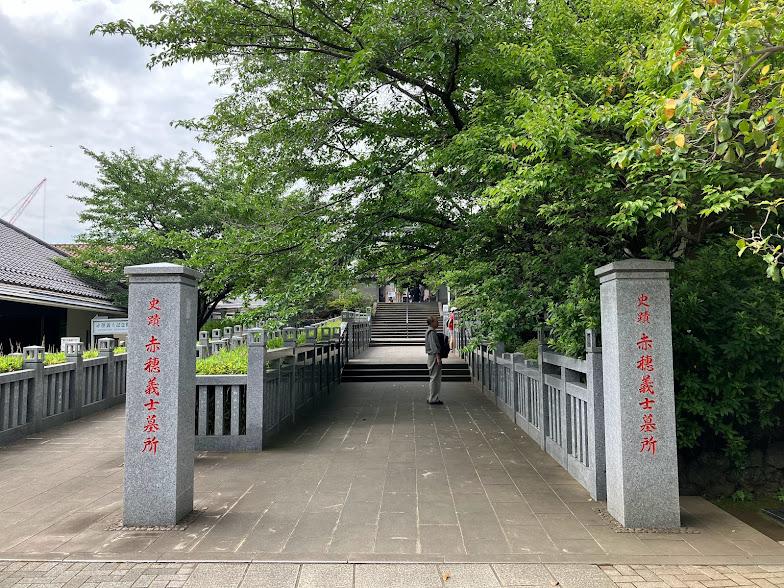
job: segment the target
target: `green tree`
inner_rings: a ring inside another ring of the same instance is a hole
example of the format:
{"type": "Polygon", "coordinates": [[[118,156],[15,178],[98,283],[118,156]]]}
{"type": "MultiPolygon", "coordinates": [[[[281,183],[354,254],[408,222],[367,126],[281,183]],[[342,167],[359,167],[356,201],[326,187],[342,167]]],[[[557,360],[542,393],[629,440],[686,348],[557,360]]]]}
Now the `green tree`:
{"type": "Polygon", "coordinates": [[[402,2],[240,2],[236,0],[193,0],[152,4],[161,21],[143,26],[124,20],[97,26],[94,33],[130,35],[154,51],[149,66],[166,66],[184,60],[210,60],[218,66],[217,82],[232,82],[232,90],[206,119],[179,123],[199,131],[242,170],[267,201],[255,214],[224,228],[220,242],[200,254],[220,259],[223,272],[239,277],[244,289],[277,290],[283,298],[286,280],[299,281],[288,291],[298,305],[326,280],[325,273],[384,276],[426,274],[433,285],[448,276],[470,306],[498,300],[495,324],[509,337],[512,330],[530,330],[543,322],[549,300],[558,300],[576,271],[630,251],[638,254],[647,244],[621,239],[606,221],[614,212],[625,173],[606,165],[613,150],[625,141],[624,126],[631,108],[618,102],[624,91],[624,56],[642,53],[661,16],[653,1],[549,0],[534,4],[519,0],[489,2],[410,0],[402,2]],[[298,253],[295,258],[268,255],[288,245],[298,253]],[[305,268],[314,270],[313,283],[306,283],[305,268]],[[268,264],[279,264],[280,273],[268,272],[268,264]]]}
{"type": "Polygon", "coordinates": [[[83,147],[84,153],[96,161],[98,177],[95,183],[80,181],[75,183],[87,193],[70,197],[86,206],[78,217],[89,229],[76,240],[84,246],[75,248],[63,263],[75,273],[104,284],[114,302],[127,306],[127,289],[122,285],[125,266],[161,262],[186,263],[205,274],[199,286],[198,326],[207,321],[218,303],[231,293],[234,282],[207,264],[194,262],[194,249],[200,243],[221,236],[225,208],[237,199],[229,196],[235,187],[209,163],[197,154],[180,153],[176,159],[168,159],[158,155],[148,158],[140,157],[133,149],[110,153],[97,153],[83,147]],[[188,235],[191,248],[178,246],[184,235],[188,235]]]}
{"type": "Polygon", "coordinates": [[[741,253],[747,249],[765,256],[769,276],[778,280],[784,275],[781,232],[769,220],[782,200],[774,198],[784,190],[784,157],[779,150],[784,124],[782,116],[784,77],[784,2],[761,0],[675,0],[670,11],[668,28],[642,62],[629,64],[629,74],[641,80],[640,91],[627,99],[638,107],[626,126],[634,142],[616,153],[612,161],[635,175],[651,166],[653,161],[661,158],[671,170],[660,189],[625,201],[615,219],[617,227],[632,227],[652,217],[669,217],[685,245],[699,243],[705,234],[717,228],[728,233],[731,226],[741,229],[751,224],[751,234],[737,241],[741,253]]]}

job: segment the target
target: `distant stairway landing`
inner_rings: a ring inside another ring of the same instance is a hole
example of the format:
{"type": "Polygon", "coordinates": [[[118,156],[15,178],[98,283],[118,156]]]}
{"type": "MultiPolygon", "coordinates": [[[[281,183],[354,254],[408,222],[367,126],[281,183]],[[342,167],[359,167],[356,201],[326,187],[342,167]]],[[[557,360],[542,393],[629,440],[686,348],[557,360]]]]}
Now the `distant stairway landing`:
{"type": "MultiPolygon", "coordinates": [[[[400,363],[396,364],[378,363],[372,363],[350,360],[344,368],[340,382],[377,382],[388,381],[411,382],[425,382],[430,381],[426,363],[400,363]]],[[[458,362],[444,362],[442,369],[442,382],[471,382],[468,366],[464,361],[458,362]]]]}
{"type": "Polygon", "coordinates": [[[427,327],[427,318],[432,315],[438,315],[438,303],[382,303],[378,304],[375,315],[372,320],[372,332],[370,346],[424,345],[424,338],[427,327]]]}

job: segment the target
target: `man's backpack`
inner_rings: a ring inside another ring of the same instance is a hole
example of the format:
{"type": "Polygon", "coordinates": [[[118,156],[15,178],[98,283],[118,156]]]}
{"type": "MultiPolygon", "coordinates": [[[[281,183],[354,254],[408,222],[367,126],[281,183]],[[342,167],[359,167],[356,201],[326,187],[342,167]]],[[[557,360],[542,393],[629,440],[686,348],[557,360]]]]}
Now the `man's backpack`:
{"type": "Polygon", "coordinates": [[[439,353],[442,360],[447,358],[449,354],[450,350],[449,340],[447,336],[442,333],[436,333],[438,339],[439,345],[439,353]]]}

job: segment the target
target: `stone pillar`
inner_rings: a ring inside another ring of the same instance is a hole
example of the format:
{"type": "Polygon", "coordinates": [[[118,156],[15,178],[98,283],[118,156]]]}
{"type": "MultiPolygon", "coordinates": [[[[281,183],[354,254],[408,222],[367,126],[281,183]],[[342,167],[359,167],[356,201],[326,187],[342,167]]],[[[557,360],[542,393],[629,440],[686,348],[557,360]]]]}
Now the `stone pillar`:
{"type": "Polygon", "coordinates": [[[66,352],[66,347],[68,343],[72,343],[81,342],[80,337],[60,337],[60,348],[61,352],[66,352]]]}
{"type": "Polygon", "coordinates": [[[37,431],[42,430],[42,423],[45,413],[45,406],[46,402],[45,393],[44,363],[45,357],[45,350],[43,346],[29,346],[23,348],[23,369],[27,370],[29,369],[34,370],[35,374],[32,389],[28,389],[28,394],[33,396],[31,404],[28,398],[28,406],[31,406],[31,412],[27,416],[27,422],[32,424],[32,430],[37,431]]]}
{"type": "Polygon", "coordinates": [[[595,273],[600,279],[602,332],[602,352],[608,511],[624,526],[646,528],[673,528],[680,527],[676,436],[669,275],[675,264],[668,262],[631,259],[612,263],[597,269],[595,273]]]}
{"type": "Polygon", "coordinates": [[[266,332],[262,329],[252,329],[247,334],[248,356],[248,363],[246,397],[246,434],[248,441],[247,450],[262,451],[264,428],[263,419],[264,409],[265,375],[267,370],[266,349],[266,332]]]}
{"type": "MultiPolygon", "coordinates": [[[[293,355],[288,361],[285,361],[285,368],[290,375],[289,382],[289,392],[291,407],[292,423],[296,423],[296,407],[297,391],[299,383],[297,381],[297,365],[298,361],[297,342],[297,332],[296,328],[286,327],[282,329],[283,348],[294,348],[293,355]]],[[[281,394],[283,393],[281,388],[281,394]]]]}
{"type": "Polygon", "coordinates": [[[346,361],[354,356],[354,317],[352,312],[343,310],[341,314],[342,321],[346,326],[345,328],[347,332],[346,361]]]}
{"type": "Polygon", "coordinates": [[[592,431],[593,443],[589,443],[589,462],[593,464],[596,472],[595,479],[588,489],[595,500],[606,500],[606,479],[605,446],[604,395],[602,361],[602,349],[598,339],[598,332],[588,328],[585,332],[586,362],[587,367],[586,378],[586,383],[589,396],[593,401],[589,403],[588,414],[589,431],[592,431]]]}
{"type": "Polygon", "coordinates": [[[115,361],[114,350],[117,342],[112,338],[99,338],[98,345],[99,357],[107,357],[107,362],[106,379],[104,387],[106,392],[105,399],[109,405],[115,404],[113,403],[116,392],[115,371],[115,361]]]}
{"type": "Polygon", "coordinates": [[[195,416],[195,397],[196,393],[194,339],[196,334],[197,282],[201,274],[189,268],[167,263],[125,267],[125,272],[129,277],[129,313],[123,523],[129,526],[160,526],[173,525],[193,510],[195,416]]]}
{"type": "Polygon", "coordinates": [[[85,376],[83,364],[83,343],[78,339],[74,342],[66,342],[63,348],[66,358],[66,362],[75,364],[74,386],[69,406],[73,411],[73,418],[76,419],[82,417],[82,409],[84,401],[85,385],[85,376]]]}

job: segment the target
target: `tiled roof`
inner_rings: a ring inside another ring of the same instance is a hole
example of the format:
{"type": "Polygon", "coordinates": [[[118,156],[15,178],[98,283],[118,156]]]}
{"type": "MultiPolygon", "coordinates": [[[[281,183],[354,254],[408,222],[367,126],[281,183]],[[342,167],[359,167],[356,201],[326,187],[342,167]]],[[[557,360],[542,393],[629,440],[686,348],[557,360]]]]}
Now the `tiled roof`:
{"type": "Polygon", "coordinates": [[[53,300],[61,300],[66,306],[70,302],[76,306],[108,310],[112,307],[119,310],[99,287],[80,279],[58,264],[53,260],[67,257],[65,253],[12,225],[0,219],[0,287],[4,290],[27,293],[23,296],[28,302],[32,295],[39,294],[51,304],[53,300]]]}

